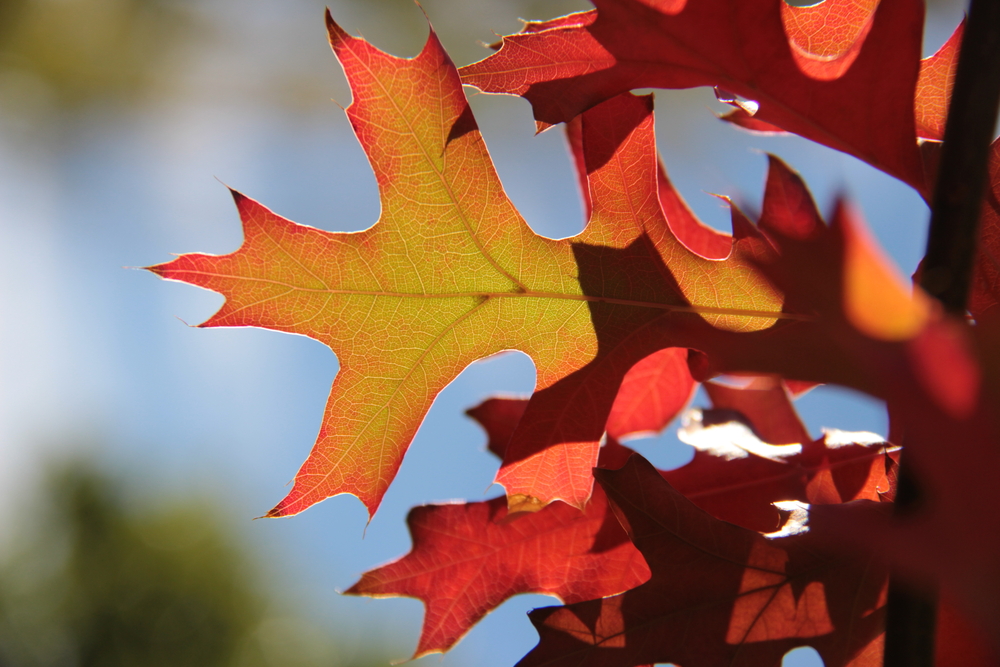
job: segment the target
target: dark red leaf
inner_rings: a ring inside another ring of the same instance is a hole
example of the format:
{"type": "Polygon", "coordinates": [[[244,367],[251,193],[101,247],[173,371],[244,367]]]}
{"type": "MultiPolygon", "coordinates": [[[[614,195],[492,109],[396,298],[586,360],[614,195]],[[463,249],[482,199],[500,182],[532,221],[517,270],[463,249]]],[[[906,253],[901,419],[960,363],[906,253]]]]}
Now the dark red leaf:
{"type": "Polygon", "coordinates": [[[988,311],[1000,303],[1000,138],[992,143],[988,172],[988,180],[983,202],[980,220],[979,240],[969,303],[969,310],[975,319],[981,318],[988,311]]]}
{"type": "Polygon", "coordinates": [[[780,665],[785,652],[797,646],[813,645],[828,665],[880,665],[881,655],[872,650],[882,632],[886,570],[869,559],[833,554],[824,535],[811,531],[773,539],[718,520],[693,505],[661,478],[647,461],[635,455],[621,471],[595,470],[630,537],[649,563],[652,575],[648,582],[621,595],[559,607],[542,608],[529,614],[540,635],[539,645],[521,661],[520,666],[618,667],[667,661],[681,665],[780,665]]]}
{"type": "Polygon", "coordinates": [[[641,87],[683,88],[710,86],[721,88],[757,105],[753,118],[853,155],[926,192],[915,132],[914,99],[920,64],[923,4],[915,0],[831,0],[809,7],[792,7],[780,0],[595,0],[596,18],[508,36],[497,54],[461,69],[464,81],[486,91],[523,95],[530,101],[540,127],[569,120],[583,111],[622,92],[641,87]]]}

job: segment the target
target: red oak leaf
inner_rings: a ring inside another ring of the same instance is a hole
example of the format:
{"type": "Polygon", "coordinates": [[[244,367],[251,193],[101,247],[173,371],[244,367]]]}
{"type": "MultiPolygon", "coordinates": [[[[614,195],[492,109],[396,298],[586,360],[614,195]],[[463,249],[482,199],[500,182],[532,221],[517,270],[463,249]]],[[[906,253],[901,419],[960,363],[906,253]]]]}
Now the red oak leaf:
{"type": "MultiPolygon", "coordinates": [[[[687,350],[667,347],[640,361],[626,374],[613,404],[606,426],[608,435],[617,439],[637,433],[658,432],[667,426],[689,402],[696,386],[689,373],[686,360],[687,350]]],[[[527,400],[492,398],[465,412],[483,426],[489,435],[488,449],[503,460],[507,445],[527,405],[527,400]]]]}
{"type": "Polygon", "coordinates": [[[770,227],[766,233],[779,249],[773,260],[760,266],[776,285],[785,290],[785,305],[811,317],[786,321],[765,331],[740,334],[702,328],[700,349],[711,350],[705,361],[707,373],[745,372],[775,374],[788,379],[838,383],[884,398],[886,388],[880,375],[853,354],[854,345],[886,345],[915,336],[931,317],[936,317],[932,303],[922,291],[914,290],[887,261],[854,210],[842,203],[837,206],[831,225],[806,238],[794,238],[770,227]]]}
{"type": "MultiPolygon", "coordinates": [[[[414,657],[450,648],[487,613],[512,596],[522,593],[548,593],[569,603],[611,595],[633,588],[650,578],[645,562],[610,513],[604,492],[597,487],[583,512],[561,503],[551,503],[538,512],[511,517],[502,498],[475,503],[414,507],[407,520],[414,543],[409,555],[368,572],[346,592],[351,595],[416,597],[425,603],[424,628],[414,657]]],[[[770,504],[776,500],[809,499],[806,480],[831,468],[807,471],[791,461],[787,463],[751,455],[735,461],[718,453],[698,452],[693,462],[678,469],[659,474],[686,489],[697,504],[751,527],[778,528],[780,512],[770,504]],[[755,512],[767,520],[754,519],[755,512]]],[[[468,411],[486,429],[491,451],[501,456],[527,404],[526,400],[493,398],[468,411]]],[[[621,468],[633,452],[610,438],[601,451],[600,467],[621,468]]],[[[861,462],[871,466],[873,452],[861,462]]]]}
{"type": "MultiPolygon", "coordinates": [[[[426,608],[424,626],[415,656],[449,649],[485,614],[513,595],[530,592],[547,593],[572,602],[611,595],[639,585],[650,577],[645,562],[610,513],[604,492],[598,487],[582,512],[557,501],[536,512],[511,517],[502,498],[477,503],[422,506],[411,511],[408,522],[414,543],[409,555],[367,573],[346,593],[370,596],[408,596],[423,600],[426,608]]],[[[814,481],[835,474],[840,481],[851,470],[878,471],[882,453],[858,446],[829,449],[827,458],[812,457],[814,465],[808,469],[799,464],[800,454],[783,461],[745,453],[735,460],[724,444],[718,443],[713,452],[699,451],[688,465],[659,474],[685,490],[698,505],[726,519],[753,529],[772,530],[780,525],[780,512],[771,503],[791,499],[818,502],[814,481]]],[[[490,451],[502,458],[528,400],[492,398],[467,411],[487,430],[490,451]]],[[[620,468],[633,452],[610,438],[601,451],[600,468],[620,468]]],[[[866,496],[864,485],[855,485],[831,503],[866,496]]],[[[646,392],[644,399],[652,404],[661,396],[646,392]]],[[[816,447],[828,450],[821,440],[816,447]]]]}
{"type": "Polygon", "coordinates": [[[885,442],[871,434],[858,434],[830,431],[818,440],[797,445],[769,445],[755,436],[752,424],[733,418],[733,410],[695,410],[679,433],[682,440],[694,446],[697,450],[692,460],[680,468],[662,472],[663,477],[697,506],[718,518],[760,532],[773,532],[782,524],[782,515],[774,503],[781,501],[796,501],[813,504],[837,504],[859,499],[878,500],[892,492],[889,474],[896,465],[886,452],[885,442]]]}
{"type": "Polygon", "coordinates": [[[825,226],[808,189],[800,176],[777,157],[769,155],[769,163],[761,214],[758,226],[766,235],[774,233],[786,237],[802,240],[814,238],[823,233],[825,226]]]}
{"type": "Polygon", "coordinates": [[[587,112],[582,122],[583,156],[593,207],[586,229],[577,237],[556,241],[535,235],[506,199],[454,69],[433,34],[417,58],[397,59],[348,34],[329,20],[330,42],[343,65],[355,98],[346,112],[374,168],[383,205],[379,223],[358,233],[330,233],[296,224],[237,194],[245,238],[242,248],[227,256],[189,255],[150,269],[164,277],[193,283],[225,294],[226,304],[202,326],[258,326],[311,336],[331,347],[340,363],[317,441],[288,494],[268,515],[285,517],[337,493],[354,493],[374,513],[434,396],[472,361],[506,349],[522,349],[536,362],[538,384],[496,479],[506,488],[511,507],[536,509],[558,499],[583,508],[591,492],[600,442],[622,378],[638,361],[672,344],[662,335],[677,327],[676,315],[726,329],[765,329],[782,316],[781,297],[759,273],[755,261],[770,252],[767,242],[734,210],[737,232],[727,259],[713,261],[691,250],[673,234],[660,203],[661,178],[655,153],[650,99],[624,95],[587,112]]]}
{"type": "Polygon", "coordinates": [[[881,654],[875,650],[883,628],[886,569],[869,559],[833,554],[827,545],[829,539],[815,530],[769,539],[753,531],[720,521],[695,506],[668,484],[643,458],[634,455],[621,471],[594,470],[629,535],[648,562],[652,573],[649,582],[620,595],[581,603],[535,610],[529,615],[540,636],[539,644],[518,664],[522,667],[570,665],[576,667],[623,666],[662,662],[679,664],[780,665],[785,652],[800,645],[814,646],[828,667],[851,665],[880,666],[881,654]]]}
{"type": "Polygon", "coordinates": [[[697,450],[692,460],[680,468],[662,472],[662,476],[695,505],[719,519],[757,532],[769,532],[778,529],[782,521],[781,512],[772,504],[779,501],[804,500],[807,471],[780,458],[768,458],[736,448],[725,438],[715,442],[721,446],[697,450]]]}
{"type": "Polygon", "coordinates": [[[466,414],[476,420],[486,432],[488,437],[487,448],[500,459],[503,460],[509,442],[528,404],[528,399],[494,397],[486,400],[474,407],[467,410],[466,414]]]}
{"type": "MultiPolygon", "coordinates": [[[[759,390],[743,390],[754,396],[715,404],[725,412],[726,419],[712,425],[688,425],[682,432],[686,441],[697,447],[693,458],[685,466],[661,472],[664,478],[701,508],[721,519],[761,532],[775,531],[781,523],[781,514],[772,503],[793,500],[810,503],[838,503],[859,499],[880,500],[883,494],[891,493],[886,471],[895,465],[884,451],[884,442],[870,434],[854,434],[832,431],[815,441],[805,439],[799,447],[774,447],[756,438],[751,430],[744,428],[743,432],[727,427],[735,405],[746,407],[758,399],[759,390]]],[[[493,398],[468,411],[487,430],[490,451],[502,456],[528,401],[522,399],[493,398]]],[[[610,437],[601,452],[601,467],[616,468],[624,463],[631,451],[610,437]]],[[[655,394],[646,394],[647,410],[656,413],[655,394]]],[[[794,415],[794,410],[789,403],[783,410],[794,415]]],[[[777,405],[778,399],[772,396],[766,402],[777,405]]]]}
{"type": "Polygon", "coordinates": [[[413,541],[411,552],[398,560],[368,572],[345,593],[375,597],[404,596],[421,599],[425,605],[424,624],[414,658],[430,653],[448,650],[487,613],[512,596],[523,593],[546,593],[569,603],[619,593],[646,581],[650,573],[640,553],[634,548],[610,511],[604,492],[596,488],[584,511],[557,501],[534,513],[509,518],[504,497],[484,502],[419,506],[410,511],[407,521],[413,541]]]}
{"type": "Polygon", "coordinates": [[[832,0],[809,7],[792,7],[779,0],[595,0],[596,17],[537,25],[530,31],[505,37],[500,51],[461,70],[464,81],[484,91],[522,95],[530,101],[540,126],[567,121],[583,111],[622,92],[641,87],[684,88],[714,86],[744,98],[743,108],[755,107],[753,118],[853,155],[927,193],[915,132],[914,97],[920,68],[923,4],[914,0],[832,0]]]}
{"type": "MultiPolygon", "coordinates": [[[[603,491],[596,487],[583,512],[557,501],[532,514],[509,515],[505,498],[465,504],[426,505],[412,509],[407,520],[413,543],[411,551],[403,558],[368,572],[345,593],[372,597],[404,596],[422,599],[426,609],[422,632],[414,657],[448,650],[487,613],[512,596],[523,593],[546,593],[570,603],[615,594],[640,584],[649,578],[649,569],[611,512],[603,491]]],[[[527,400],[492,398],[467,411],[487,430],[490,451],[502,458],[508,442],[527,405],[527,400]]],[[[602,467],[621,467],[632,451],[613,442],[603,448],[599,462],[602,467]]]]}
{"type": "MultiPolygon", "coordinates": [[[[741,389],[707,382],[705,388],[713,403],[714,412],[728,413],[735,411],[745,418],[752,431],[739,433],[740,423],[730,437],[734,443],[754,453],[786,461],[791,466],[802,467],[805,487],[793,497],[812,504],[840,503],[860,499],[879,500],[893,496],[889,478],[894,471],[895,463],[884,451],[885,439],[870,433],[847,433],[830,429],[817,441],[811,439],[789,399],[784,383],[769,377],[760,377],[741,389]],[[771,447],[792,444],[798,447],[771,447]]],[[[690,426],[681,432],[688,439],[692,438],[690,426]]]]}
{"type": "MultiPolygon", "coordinates": [[[[723,259],[730,255],[732,248],[732,236],[714,229],[699,220],[673,186],[661,161],[658,161],[658,182],[660,203],[671,231],[686,247],[705,257],[715,259],[723,259]]],[[[592,202],[583,142],[583,116],[577,116],[566,123],[566,133],[577,174],[583,199],[586,218],[589,219],[592,212],[592,202]]]]}
{"type": "MultiPolygon", "coordinates": [[[[1000,336],[995,310],[988,306],[974,324],[945,318],[919,289],[911,288],[884,260],[856,215],[843,204],[835,212],[831,226],[813,239],[799,240],[770,233],[779,251],[774,262],[761,267],[786,294],[786,303],[814,303],[816,321],[809,323],[792,322],[785,328],[783,344],[773,347],[781,332],[777,328],[757,334],[728,334],[707,332],[708,361],[722,370],[751,370],[791,376],[801,372],[820,380],[838,377],[839,382],[885,399],[918,481],[927,496],[923,507],[907,516],[890,519],[879,512],[843,523],[842,539],[866,542],[913,576],[939,583],[1000,647],[1000,567],[1000,516],[990,498],[991,476],[998,465],[1000,352],[996,343],[1000,336]],[[812,343],[803,341],[807,331],[812,343]]],[[[996,287],[981,263],[976,269],[979,299],[995,293],[996,287]]],[[[991,188],[996,189],[997,176],[991,171],[991,188]]]]}

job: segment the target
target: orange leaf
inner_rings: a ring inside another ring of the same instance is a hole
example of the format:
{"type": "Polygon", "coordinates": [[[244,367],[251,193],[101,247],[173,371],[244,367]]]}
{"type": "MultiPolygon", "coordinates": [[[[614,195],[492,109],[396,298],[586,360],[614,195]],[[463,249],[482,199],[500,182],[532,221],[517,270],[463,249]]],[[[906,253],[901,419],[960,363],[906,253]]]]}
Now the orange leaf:
{"type": "Polygon", "coordinates": [[[533,233],[504,194],[467,102],[457,72],[433,34],[417,58],[397,59],[346,33],[328,17],[331,44],[346,73],[355,98],[346,112],[376,174],[383,212],[376,225],[358,233],[330,233],[296,224],[235,193],[245,235],[243,247],[226,256],[190,254],[150,269],[165,278],[186,281],[225,294],[226,304],[202,326],[258,326],[310,336],[330,346],[341,362],[315,446],[295,478],[293,489],[267,516],[290,516],[334,494],[353,493],[375,512],[433,398],[471,362],[509,348],[528,353],[537,368],[537,388],[497,479],[507,490],[513,506],[540,507],[559,498],[581,508],[590,496],[600,440],[621,379],[636,362],[671,343],[665,335],[682,319],[704,320],[727,329],[752,330],[769,327],[781,314],[781,299],[749,260],[767,252],[767,243],[744,220],[730,259],[715,262],[687,249],[671,232],[658,201],[658,165],[653,146],[651,100],[624,96],[590,112],[584,123],[584,156],[595,207],[586,230],[577,237],[556,242],[533,233]]]}

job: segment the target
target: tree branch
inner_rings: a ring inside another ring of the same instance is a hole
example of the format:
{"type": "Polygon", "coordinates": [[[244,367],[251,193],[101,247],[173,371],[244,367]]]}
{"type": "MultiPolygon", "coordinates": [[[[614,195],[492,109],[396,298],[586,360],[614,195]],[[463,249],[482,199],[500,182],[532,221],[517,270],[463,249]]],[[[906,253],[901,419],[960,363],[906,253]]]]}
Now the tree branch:
{"type": "MultiPolygon", "coordinates": [[[[927,249],[923,262],[920,284],[926,291],[940,300],[947,312],[965,318],[976,252],[981,201],[985,186],[989,151],[1000,102],[1000,0],[971,0],[952,93],[934,196],[927,249]]],[[[909,589],[894,576],[890,582],[886,627],[884,667],[929,667],[934,664],[934,639],[936,624],[936,600],[934,595],[909,589]]],[[[915,479],[903,455],[896,501],[897,516],[918,511],[922,500],[919,480],[915,479]]]]}

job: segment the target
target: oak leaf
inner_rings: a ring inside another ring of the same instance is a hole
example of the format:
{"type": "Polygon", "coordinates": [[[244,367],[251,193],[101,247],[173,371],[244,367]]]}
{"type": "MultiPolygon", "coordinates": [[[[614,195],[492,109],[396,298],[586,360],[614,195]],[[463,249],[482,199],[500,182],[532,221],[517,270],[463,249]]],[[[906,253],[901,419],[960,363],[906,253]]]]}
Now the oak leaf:
{"type": "Polygon", "coordinates": [[[805,431],[782,383],[771,378],[758,378],[745,388],[728,387],[713,383],[703,385],[714,406],[710,409],[695,409],[688,413],[677,436],[697,449],[694,456],[685,466],[660,473],[676,490],[714,517],[763,533],[777,531],[783,520],[782,512],[773,504],[782,501],[797,501],[810,504],[837,504],[858,500],[880,500],[892,498],[891,478],[895,464],[889,453],[892,447],[874,434],[828,430],[815,441],[805,431]]]}
{"type": "Polygon", "coordinates": [[[691,399],[696,387],[687,364],[688,350],[681,348],[666,348],[656,352],[635,364],[624,377],[607,420],[606,429],[609,436],[618,439],[635,434],[659,432],[678,416],[691,399]]]}
{"type": "Polygon", "coordinates": [[[887,389],[883,377],[856,353],[861,349],[888,349],[897,342],[910,339],[941,314],[921,289],[911,287],[885,256],[855,210],[843,201],[837,204],[829,227],[821,226],[816,233],[791,236],[776,228],[767,228],[768,237],[778,250],[771,260],[758,265],[776,286],[784,290],[786,308],[793,308],[807,317],[782,322],[769,330],[739,334],[701,327],[701,350],[710,351],[704,362],[706,375],[735,372],[776,375],[786,379],[839,384],[883,398],[887,389]]]}
{"type": "Polygon", "coordinates": [[[936,582],[957,607],[996,647],[1000,647],[1000,513],[994,507],[992,496],[996,466],[1000,465],[996,444],[1000,436],[1000,346],[1000,323],[995,316],[986,316],[973,327],[954,318],[932,321],[912,339],[889,345],[855,345],[854,355],[884,379],[883,390],[896,431],[905,439],[904,455],[921,489],[922,501],[917,507],[896,517],[884,517],[877,513],[864,513],[849,521],[830,521],[844,541],[874,548],[883,557],[891,560],[903,575],[922,583],[936,582]]]}
{"type": "Polygon", "coordinates": [[[524,667],[539,665],[616,666],[668,662],[680,664],[780,665],[785,652],[800,645],[814,646],[828,667],[850,664],[875,666],[881,664],[881,653],[875,650],[883,630],[886,569],[870,559],[839,555],[829,550],[826,538],[814,530],[767,538],[756,532],[718,520],[697,507],[670,486],[643,458],[634,455],[623,469],[594,471],[636,547],[642,552],[652,572],[649,582],[620,595],[581,603],[535,610],[529,615],[540,636],[540,643],[518,664],[524,667]]]}
{"type": "MultiPolygon", "coordinates": [[[[373,597],[404,596],[421,599],[426,606],[422,632],[414,657],[448,650],[487,613],[515,594],[545,593],[570,603],[620,593],[649,579],[649,569],[610,510],[604,492],[597,486],[583,511],[557,501],[534,513],[511,515],[503,497],[481,502],[418,506],[410,511],[407,522],[414,545],[405,557],[365,573],[346,593],[373,597]]],[[[511,433],[517,419],[505,429],[504,418],[523,411],[526,401],[493,399],[476,407],[472,414],[498,428],[487,428],[491,443],[497,443],[503,432],[511,433]]],[[[620,466],[631,451],[616,444],[603,449],[599,465],[620,466]]]]}
{"type": "MultiPolygon", "coordinates": [[[[649,569],[609,509],[604,491],[598,486],[582,512],[557,501],[534,513],[510,515],[503,497],[483,502],[420,506],[411,511],[407,521],[414,545],[406,556],[368,572],[345,593],[375,597],[406,596],[421,599],[427,609],[415,657],[450,648],[487,613],[513,595],[530,592],[551,594],[569,603],[616,594],[637,586],[649,579],[649,569]]],[[[834,502],[879,498],[868,478],[881,482],[885,458],[881,448],[820,440],[807,452],[769,459],[744,451],[734,458],[732,443],[717,442],[707,451],[698,451],[688,465],[660,473],[697,504],[714,515],[751,529],[774,530],[781,524],[781,513],[772,503],[777,501],[834,502]]],[[[502,458],[528,403],[524,399],[492,398],[467,411],[487,430],[489,451],[502,458]]],[[[610,436],[601,451],[600,468],[619,469],[633,452],[610,436]]],[[[644,392],[636,410],[662,414],[655,404],[666,396],[666,406],[674,401],[669,395],[644,392]]],[[[636,379],[649,371],[640,362],[627,377],[621,393],[628,393],[629,375],[636,379]]],[[[654,366],[662,358],[653,354],[644,365],[654,366]]],[[[740,403],[747,406],[754,400],[746,396],[740,403]]],[[[759,395],[761,390],[740,390],[759,395]]]]}
{"type": "Polygon", "coordinates": [[[585,159],[594,207],[587,229],[574,238],[554,242],[533,233],[504,194],[463,92],[457,72],[432,32],[422,52],[413,59],[394,58],[351,36],[329,19],[330,41],[345,70],[355,98],[346,112],[376,174],[383,212],[378,223],[361,233],[330,233],[293,223],[234,192],[244,229],[244,245],[230,256],[186,255],[150,269],[165,278],[186,281],[226,295],[224,307],[201,326],[258,326],[311,336],[331,347],[341,361],[315,446],[296,477],[293,489],[267,516],[288,516],[337,493],[354,493],[374,513],[433,398],[472,361],[508,349],[521,349],[533,359],[537,372],[537,389],[497,478],[514,506],[538,508],[558,498],[581,508],[590,495],[601,436],[622,377],[638,361],[669,344],[661,334],[678,317],[702,320],[725,329],[751,330],[769,327],[781,314],[781,298],[759,274],[750,258],[767,252],[767,243],[747,224],[726,260],[709,260],[686,248],[671,232],[658,201],[658,177],[649,98],[621,97],[586,113],[584,120],[585,159]]]}
{"type": "Polygon", "coordinates": [[[648,87],[671,88],[716,87],[738,100],[740,111],[751,110],[754,121],[792,132],[855,156],[927,193],[928,189],[916,141],[914,113],[915,91],[920,70],[923,4],[915,0],[832,0],[809,7],[793,7],[780,0],[594,0],[596,10],[533,26],[525,32],[505,37],[498,52],[461,70],[464,81],[484,91],[521,95],[530,101],[540,128],[569,120],[590,107],[627,90],[648,87]]]}
{"type": "MultiPolygon", "coordinates": [[[[707,258],[716,259],[724,259],[729,256],[732,249],[733,240],[731,235],[708,226],[697,218],[674,187],[661,161],[658,161],[658,191],[660,203],[671,230],[676,237],[689,249],[707,258]]],[[[576,170],[584,205],[585,218],[589,220],[593,207],[583,143],[583,115],[575,117],[566,123],[566,134],[576,170]]]]}
{"type": "Polygon", "coordinates": [[[709,381],[703,385],[715,409],[735,410],[747,418],[762,441],[772,445],[797,444],[811,442],[811,438],[790,400],[784,383],[775,378],[764,376],[752,379],[745,387],[734,387],[709,381]]]}

